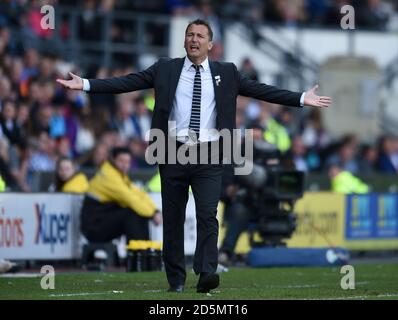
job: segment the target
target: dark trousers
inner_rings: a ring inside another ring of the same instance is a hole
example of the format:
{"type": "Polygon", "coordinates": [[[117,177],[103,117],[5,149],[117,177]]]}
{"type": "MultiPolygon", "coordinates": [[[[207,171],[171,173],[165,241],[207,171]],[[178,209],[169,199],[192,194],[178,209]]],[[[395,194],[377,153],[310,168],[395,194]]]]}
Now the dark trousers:
{"type": "Polygon", "coordinates": [[[170,285],[184,284],[186,278],[184,248],[184,228],[186,205],[188,200],[189,186],[191,186],[195,202],[197,226],[197,237],[193,268],[196,274],[203,272],[215,272],[218,264],[218,249],[217,247],[218,235],[217,207],[221,192],[222,164],[161,164],[159,168],[161,179],[162,209],[163,219],[163,255],[167,277],[170,285]]]}
{"type": "Polygon", "coordinates": [[[132,240],[149,240],[149,230],[148,219],[140,216],[132,210],[128,208],[123,208],[114,203],[102,203],[87,196],[86,196],[83,203],[81,214],[81,230],[83,234],[89,242],[99,243],[104,242],[108,242],[125,234],[127,241],[132,240]]]}

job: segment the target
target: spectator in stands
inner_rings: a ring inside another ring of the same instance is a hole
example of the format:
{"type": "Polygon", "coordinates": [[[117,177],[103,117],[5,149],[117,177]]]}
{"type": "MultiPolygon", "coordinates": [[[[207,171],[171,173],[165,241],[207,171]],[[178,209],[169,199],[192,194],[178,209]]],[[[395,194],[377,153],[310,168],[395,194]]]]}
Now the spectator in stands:
{"type": "Polygon", "coordinates": [[[132,138],[134,139],[130,139],[128,143],[128,147],[131,153],[132,157],[132,169],[144,169],[153,168],[156,166],[148,164],[145,158],[145,152],[147,145],[148,144],[144,141],[137,138],[132,138]]]}
{"type": "Polygon", "coordinates": [[[138,125],[139,132],[139,136],[138,136],[143,142],[145,139],[145,134],[150,130],[151,126],[151,115],[145,101],[144,97],[138,97],[135,101],[135,109],[133,114],[133,118],[138,125]]]}
{"type": "Polygon", "coordinates": [[[316,110],[311,110],[307,117],[304,121],[304,127],[302,133],[303,142],[306,147],[307,151],[307,158],[308,164],[312,171],[318,171],[322,169],[326,156],[325,154],[329,145],[331,140],[325,128],[324,127],[320,112],[316,110]]]}
{"type": "Polygon", "coordinates": [[[166,5],[166,11],[173,15],[185,15],[183,16],[189,15],[194,13],[194,9],[195,9],[191,1],[189,0],[166,0],[165,3],[166,1],[165,7],[166,5]]]}
{"type": "Polygon", "coordinates": [[[4,192],[6,189],[6,184],[1,175],[0,173],[0,192],[4,192]]]}
{"type": "Polygon", "coordinates": [[[11,92],[12,94],[11,88],[11,84],[9,78],[1,75],[1,71],[0,74],[0,111],[2,108],[5,100],[12,98],[11,97],[11,92]]]}
{"type": "Polygon", "coordinates": [[[213,31],[213,42],[216,43],[221,42],[223,38],[222,35],[222,31],[221,24],[219,18],[214,11],[214,9],[213,5],[210,0],[200,0],[199,5],[199,12],[198,17],[199,17],[204,20],[208,21],[213,31]]]}
{"type": "Polygon", "coordinates": [[[20,167],[21,161],[21,156],[26,148],[26,139],[16,120],[16,111],[15,103],[10,100],[6,100],[0,115],[0,138],[6,139],[6,151],[1,161],[2,170],[4,171],[6,181],[12,190],[21,190],[28,191],[27,185],[23,181],[22,172],[20,167]]]}
{"type": "Polygon", "coordinates": [[[398,173],[398,137],[394,137],[393,142],[394,147],[393,149],[393,153],[391,159],[392,163],[398,173]]]}
{"type": "Polygon", "coordinates": [[[0,175],[2,178],[3,183],[4,181],[4,186],[7,185],[7,186],[12,188],[16,186],[16,182],[12,174],[10,166],[9,157],[9,145],[7,141],[7,140],[1,138],[1,134],[0,137],[0,175]]]}
{"type": "Polygon", "coordinates": [[[361,1],[361,3],[366,2],[362,6],[357,14],[358,18],[358,23],[359,27],[362,27],[367,29],[378,30],[386,30],[388,22],[393,11],[392,6],[384,1],[378,0],[369,0],[365,1],[361,1]]]}
{"type": "Polygon", "coordinates": [[[39,72],[39,65],[40,59],[38,51],[34,48],[29,48],[25,50],[24,55],[24,68],[22,74],[22,80],[26,80],[31,79],[37,76],[39,72]]]}
{"type": "Polygon", "coordinates": [[[98,141],[106,146],[108,150],[110,150],[115,147],[118,146],[125,146],[124,141],[125,141],[125,139],[121,145],[120,141],[122,139],[121,137],[116,130],[112,129],[109,129],[102,133],[98,141]]]}
{"type": "Polygon", "coordinates": [[[68,138],[64,136],[60,137],[55,140],[55,151],[57,159],[65,157],[68,158],[72,158],[73,156],[73,154],[70,143],[68,138]]]}
{"type": "Polygon", "coordinates": [[[7,140],[0,138],[0,173],[5,181],[9,189],[16,191],[29,191],[30,189],[26,181],[27,164],[26,153],[27,148],[10,148],[7,140]]]}
{"type": "Polygon", "coordinates": [[[87,157],[82,159],[82,166],[92,168],[99,169],[102,165],[108,158],[109,148],[103,143],[97,143],[93,149],[87,156],[87,157]]]}
{"type": "Polygon", "coordinates": [[[101,40],[101,28],[97,27],[102,25],[102,16],[97,13],[96,6],[96,0],[85,0],[83,4],[82,14],[79,18],[79,22],[78,24],[79,28],[78,32],[80,40],[81,39],[92,41],[101,40]]]}
{"type": "Polygon", "coordinates": [[[133,115],[133,101],[129,97],[125,96],[121,96],[118,100],[116,113],[112,119],[112,128],[117,130],[119,134],[123,139],[127,140],[134,137],[141,137],[141,129],[137,120],[133,115]]]}
{"type": "Polygon", "coordinates": [[[292,162],[293,166],[294,169],[299,171],[308,172],[310,168],[307,162],[306,155],[307,151],[302,138],[301,136],[295,136],[292,141],[292,147],[287,153],[285,157],[290,161],[292,162]]]}
{"type": "Polygon", "coordinates": [[[1,110],[0,117],[0,138],[2,134],[7,139],[11,146],[17,145],[18,146],[24,145],[24,140],[22,136],[21,131],[16,121],[17,112],[15,102],[10,100],[3,101],[3,106],[1,110]]]}
{"type": "Polygon", "coordinates": [[[86,176],[82,172],[77,172],[74,162],[69,158],[65,157],[61,157],[57,162],[56,167],[55,186],[54,191],[58,192],[81,193],[85,193],[88,189],[88,181],[86,176]]]}
{"type": "Polygon", "coordinates": [[[377,167],[382,173],[389,174],[398,174],[398,165],[397,161],[394,161],[395,157],[398,152],[398,148],[396,140],[394,137],[388,135],[381,138],[379,144],[379,152],[378,156],[377,167]]]}
{"type": "Polygon", "coordinates": [[[371,174],[376,172],[376,166],[378,158],[377,148],[375,146],[368,144],[366,144],[361,147],[361,149],[359,153],[359,158],[358,162],[359,166],[359,172],[362,174],[371,174]]]}
{"type": "Polygon", "coordinates": [[[296,26],[305,22],[306,21],[305,0],[275,0],[270,3],[272,4],[266,6],[266,20],[273,22],[283,22],[287,26],[296,26]]]}
{"type": "Polygon", "coordinates": [[[33,0],[31,3],[27,13],[28,27],[28,28],[32,35],[42,38],[47,38],[51,36],[53,32],[54,31],[50,28],[42,28],[41,25],[41,21],[43,16],[41,12],[41,8],[42,6],[41,1],[35,0],[33,0]]]}
{"type": "Polygon", "coordinates": [[[156,224],[161,224],[161,216],[159,211],[147,193],[141,190],[129,179],[128,175],[131,164],[131,158],[130,151],[125,148],[114,148],[111,155],[111,159],[103,164],[95,176],[90,182],[88,192],[84,200],[81,217],[81,225],[82,231],[86,238],[91,242],[108,242],[115,238],[125,235],[128,240],[149,240],[149,221],[151,220],[156,224]]]}
{"type": "Polygon", "coordinates": [[[30,134],[36,136],[34,135],[39,135],[40,133],[44,131],[48,133],[49,134],[55,132],[51,132],[51,124],[54,126],[57,123],[51,123],[52,120],[53,119],[54,111],[51,105],[47,104],[45,105],[38,105],[37,108],[33,108],[31,111],[30,130],[30,134]]]}
{"type": "Polygon", "coordinates": [[[282,23],[283,21],[283,8],[281,8],[281,2],[276,0],[268,1],[264,8],[264,13],[265,21],[267,22],[278,23],[282,23]]]}
{"type": "Polygon", "coordinates": [[[328,170],[329,177],[331,180],[331,191],[338,193],[342,193],[347,194],[355,193],[360,194],[369,192],[369,188],[367,184],[366,184],[356,177],[351,173],[345,170],[338,165],[332,164],[328,170]]]}
{"type": "Polygon", "coordinates": [[[328,0],[307,0],[306,3],[306,9],[308,17],[308,23],[314,24],[317,25],[321,25],[324,21],[328,6],[328,0]]]}
{"type": "MultiPolygon", "coordinates": [[[[103,123],[109,120],[111,114],[115,114],[116,110],[115,102],[117,98],[113,95],[109,94],[94,94],[89,96],[90,102],[90,106],[96,110],[96,114],[95,114],[97,122],[103,123]],[[101,120],[97,118],[100,118],[97,116],[101,116],[101,120]]],[[[109,69],[101,66],[95,73],[95,77],[100,79],[110,77],[111,75],[109,69]]]]}
{"type": "Polygon", "coordinates": [[[338,146],[337,152],[333,153],[326,161],[326,168],[330,167],[331,165],[335,165],[341,167],[345,171],[347,171],[353,174],[359,174],[359,166],[358,162],[356,158],[357,140],[356,136],[352,135],[348,135],[343,137],[338,146]]]}
{"type": "Polygon", "coordinates": [[[64,136],[66,133],[66,119],[65,119],[63,107],[60,105],[53,105],[55,106],[51,108],[51,117],[48,125],[49,127],[49,132],[51,137],[55,139],[64,136]]]}
{"type": "Polygon", "coordinates": [[[89,108],[85,106],[85,108],[79,110],[77,119],[76,134],[75,144],[73,149],[76,155],[83,155],[91,150],[95,146],[96,140],[94,130],[94,126],[91,112],[89,108]]]}
{"type": "Polygon", "coordinates": [[[158,169],[157,171],[149,180],[146,184],[144,188],[150,192],[156,192],[160,193],[161,191],[161,177],[159,171],[158,169]]]}
{"type": "Polygon", "coordinates": [[[340,27],[340,23],[342,16],[341,12],[341,8],[346,5],[353,5],[353,1],[351,0],[332,0],[330,4],[328,9],[327,9],[323,23],[325,25],[336,28],[340,27]]]}
{"type": "Polygon", "coordinates": [[[247,126],[246,123],[247,123],[245,114],[243,111],[239,110],[237,110],[236,117],[236,128],[239,129],[240,129],[242,138],[245,136],[245,130],[247,126]]]}
{"type": "Polygon", "coordinates": [[[10,37],[8,28],[2,27],[0,24],[0,69],[4,69],[5,67],[5,59],[8,49],[10,37]]]}
{"type": "Polygon", "coordinates": [[[308,148],[319,152],[328,147],[330,143],[330,138],[324,126],[321,115],[320,110],[311,110],[305,122],[302,134],[304,144],[308,148]]]}
{"type": "Polygon", "coordinates": [[[241,64],[239,71],[244,75],[250,79],[252,80],[259,81],[258,72],[254,66],[250,58],[249,57],[245,57],[247,58],[244,58],[241,64]]]}
{"type": "Polygon", "coordinates": [[[54,171],[55,167],[55,141],[50,137],[46,131],[42,131],[37,138],[36,145],[33,149],[32,155],[31,155],[28,166],[30,173],[45,171],[44,172],[54,171]]]}
{"type": "Polygon", "coordinates": [[[296,119],[292,110],[286,107],[281,107],[279,108],[278,108],[276,113],[275,118],[280,124],[284,126],[288,133],[290,137],[297,135],[298,128],[296,119]]]}
{"type": "Polygon", "coordinates": [[[17,126],[18,126],[22,136],[27,137],[28,123],[30,121],[29,117],[30,109],[28,104],[24,103],[20,103],[17,111],[16,122],[17,126]]]}
{"type": "Polygon", "coordinates": [[[55,77],[55,71],[56,59],[54,56],[50,55],[43,55],[40,60],[39,67],[39,72],[38,81],[47,82],[51,82],[55,77]]]}
{"type": "Polygon", "coordinates": [[[26,81],[22,81],[23,62],[21,58],[12,58],[10,62],[10,66],[8,74],[9,74],[9,78],[11,82],[12,89],[19,95],[24,96],[26,96],[26,85],[27,85],[26,81]]]}
{"type": "Polygon", "coordinates": [[[264,139],[269,143],[276,146],[281,153],[288,151],[291,146],[291,140],[289,136],[288,132],[285,127],[276,121],[272,116],[270,105],[261,101],[262,107],[258,121],[259,125],[263,127],[264,133],[264,139]]]}

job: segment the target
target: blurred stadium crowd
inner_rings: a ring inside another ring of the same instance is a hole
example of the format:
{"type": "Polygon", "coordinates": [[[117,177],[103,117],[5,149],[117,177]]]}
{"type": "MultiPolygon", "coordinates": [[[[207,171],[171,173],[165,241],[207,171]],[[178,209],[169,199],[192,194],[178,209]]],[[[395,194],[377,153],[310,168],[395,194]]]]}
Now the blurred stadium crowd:
{"type": "MultiPolygon", "coordinates": [[[[105,161],[111,148],[115,146],[126,146],[130,148],[133,156],[132,169],[156,169],[147,164],[144,157],[146,145],[144,137],[150,126],[154,98],[151,91],[130,93],[116,96],[103,94],[86,95],[82,92],[67,91],[56,84],[55,79],[66,77],[65,70],[71,69],[78,74],[83,74],[71,61],[66,61],[59,55],[44,52],[32,44],[36,38],[45,38],[53,31],[40,29],[40,1],[1,1],[0,6],[0,173],[10,190],[31,191],[31,176],[38,171],[54,171],[57,158],[66,156],[73,158],[81,167],[96,168],[105,161]],[[10,36],[12,28],[25,29],[27,42],[16,41],[10,36]]],[[[286,157],[292,159],[297,169],[309,172],[323,172],[333,163],[354,174],[381,173],[396,175],[398,171],[398,138],[393,136],[381,136],[366,145],[354,135],[349,134],[337,140],[324,129],[320,110],[313,109],[298,121],[292,109],[273,105],[241,97],[238,102],[237,125],[241,129],[261,126],[264,131],[264,139],[276,144],[286,157]]],[[[291,25],[333,26],[340,15],[339,8],[344,4],[358,3],[358,27],[380,30],[393,29],[397,18],[397,2],[372,0],[362,1],[334,0],[277,0],[273,1],[243,0],[208,2],[182,0],[88,1],[59,0],[46,3],[79,7],[86,12],[108,12],[115,9],[179,15],[201,15],[212,23],[218,42],[222,39],[222,19],[238,19],[261,22],[269,22],[291,25]]],[[[137,66],[128,65],[114,68],[98,67],[92,75],[98,78],[121,75],[136,71],[137,66]]],[[[96,37],[98,21],[92,23],[89,16],[79,30],[79,38],[92,39],[96,37]]],[[[256,68],[247,57],[238,67],[251,78],[258,79],[256,68]]],[[[61,37],[68,37],[68,26],[66,22],[61,27],[61,37]]]]}

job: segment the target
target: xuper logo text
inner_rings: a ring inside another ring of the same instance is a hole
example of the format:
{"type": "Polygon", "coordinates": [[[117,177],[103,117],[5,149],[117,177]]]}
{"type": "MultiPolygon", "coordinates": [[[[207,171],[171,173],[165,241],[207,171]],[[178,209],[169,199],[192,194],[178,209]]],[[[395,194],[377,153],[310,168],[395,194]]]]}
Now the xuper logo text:
{"type": "Polygon", "coordinates": [[[18,247],[22,247],[24,243],[23,222],[22,218],[11,217],[7,217],[5,208],[0,206],[0,248],[18,247]]]}
{"type": "Polygon", "coordinates": [[[51,252],[54,252],[54,246],[58,244],[65,244],[69,241],[68,237],[70,226],[70,214],[61,213],[53,212],[46,212],[45,204],[35,204],[35,210],[37,225],[36,229],[35,244],[41,243],[50,245],[51,252]]]}

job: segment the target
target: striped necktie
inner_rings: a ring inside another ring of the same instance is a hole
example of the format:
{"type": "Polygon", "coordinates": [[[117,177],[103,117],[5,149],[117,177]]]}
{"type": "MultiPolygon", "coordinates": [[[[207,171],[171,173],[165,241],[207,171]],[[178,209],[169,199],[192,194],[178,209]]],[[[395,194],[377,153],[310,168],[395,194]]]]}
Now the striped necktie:
{"type": "Polygon", "coordinates": [[[201,97],[201,82],[200,65],[193,65],[195,64],[191,65],[194,67],[196,71],[194,81],[193,91],[192,104],[190,121],[189,125],[189,129],[193,130],[196,134],[196,139],[199,139],[200,123],[200,119],[201,97]]]}

